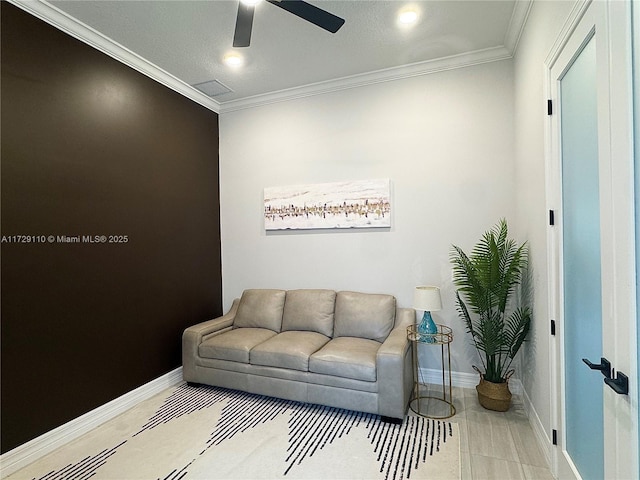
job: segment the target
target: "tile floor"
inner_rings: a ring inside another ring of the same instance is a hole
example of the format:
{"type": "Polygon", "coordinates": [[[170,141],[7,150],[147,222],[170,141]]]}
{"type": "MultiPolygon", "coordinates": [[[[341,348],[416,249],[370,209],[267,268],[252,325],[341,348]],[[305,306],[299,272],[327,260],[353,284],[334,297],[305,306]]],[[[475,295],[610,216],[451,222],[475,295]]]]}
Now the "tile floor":
{"type": "Polygon", "coordinates": [[[527,417],[521,397],[514,395],[512,399],[512,405],[509,411],[503,413],[490,411],[479,405],[475,388],[452,388],[456,413],[450,420],[460,425],[461,445],[462,480],[480,479],[503,480],[531,480],[553,480],[552,475],[543,453],[538,445],[535,435],[527,417]]]}

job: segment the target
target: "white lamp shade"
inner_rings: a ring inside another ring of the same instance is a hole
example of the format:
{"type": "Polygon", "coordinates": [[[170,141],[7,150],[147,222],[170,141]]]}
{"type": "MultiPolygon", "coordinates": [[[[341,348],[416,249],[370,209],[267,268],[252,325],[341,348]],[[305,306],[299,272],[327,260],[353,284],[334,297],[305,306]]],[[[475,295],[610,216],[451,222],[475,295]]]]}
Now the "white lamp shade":
{"type": "Polygon", "coordinates": [[[440,293],[440,288],[433,286],[415,286],[413,308],[417,310],[428,311],[438,311],[442,309],[442,305],[440,293]]]}

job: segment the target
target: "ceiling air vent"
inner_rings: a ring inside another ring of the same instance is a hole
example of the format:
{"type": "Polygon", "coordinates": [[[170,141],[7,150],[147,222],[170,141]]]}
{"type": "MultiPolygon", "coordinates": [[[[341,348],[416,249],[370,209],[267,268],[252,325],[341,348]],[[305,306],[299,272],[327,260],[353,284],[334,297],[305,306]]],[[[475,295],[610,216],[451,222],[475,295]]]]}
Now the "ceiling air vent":
{"type": "Polygon", "coordinates": [[[191,85],[195,88],[202,92],[206,95],[210,97],[216,97],[228,93],[233,92],[231,89],[217,80],[213,80],[209,81],[191,85]]]}

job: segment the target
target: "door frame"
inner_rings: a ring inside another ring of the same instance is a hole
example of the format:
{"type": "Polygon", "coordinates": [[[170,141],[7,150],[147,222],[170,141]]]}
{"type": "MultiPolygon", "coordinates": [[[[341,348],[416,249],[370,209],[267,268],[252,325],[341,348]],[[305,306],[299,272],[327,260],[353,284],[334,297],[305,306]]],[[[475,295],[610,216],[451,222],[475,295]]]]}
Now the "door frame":
{"type": "MultiPolygon", "coordinates": [[[[634,136],[635,140],[634,144],[635,172],[636,238],[636,283],[640,273],[640,4],[636,2],[632,4],[632,45],[633,67],[634,71],[632,88],[634,93],[633,105],[634,117],[634,136]]],[[[639,309],[640,305],[640,287],[636,284],[636,318],[638,323],[636,327],[637,343],[636,347],[640,349],[640,313],[639,309]]],[[[640,385],[640,354],[638,352],[636,378],[636,382],[640,385]]],[[[636,400],[640,408],[640,387],[636,391],[636,400]]],[[[640,452],[640,424],[638,427],[638,448],[640,452]]],[[[637,472],[638,478],[640,478],[640,463],[637,472]]]]}
{"type": "Polygon", "coordinates": [[[556,320],[556,336],[550,336],[550,360],[551,430],[557,430],[557,448],[551,448],[551,470],[559,478],[581,478],[566,451],[564,372],[564,333],[562,275],[561,145],[559,79],[591,36],[596,34],[596,52],[598,65],[597,80],[599,86],[608,85],[598,90],[600,185],[603,305],[603,355],[611,361],[614,368],[619,369],[630,377],[630,391],[628,396],[618,395],[603,384],[605,478],[634,478],[639,470],[638,459],[638,386],[634,380],[638,378],[637,343],[634,180],[631,2],[584,0],[576,3],[545,62],[545,97],[552,100],[553,114],[547,117],[546,134],[546,192],[547,208],[555,213],[555,224],[547,229],[549,318],[556,320]]]}

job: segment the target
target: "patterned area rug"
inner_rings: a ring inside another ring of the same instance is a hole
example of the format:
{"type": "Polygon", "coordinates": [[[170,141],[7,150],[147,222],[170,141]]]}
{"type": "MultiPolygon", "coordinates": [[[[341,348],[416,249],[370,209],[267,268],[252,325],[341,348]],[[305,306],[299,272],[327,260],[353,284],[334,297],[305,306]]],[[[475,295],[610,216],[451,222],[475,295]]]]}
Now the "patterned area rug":
{"type": "Polygon", "coordinates": [[[457,424],[408,415],[401,425],[386,423],[375,415],[284,400],[214,387],[194,387],[183,384],[149,400],[13,475],[9,479],[25,478],[42,480],[85,479],[309,479],[460,479],[459,429],[457,424]]]}

